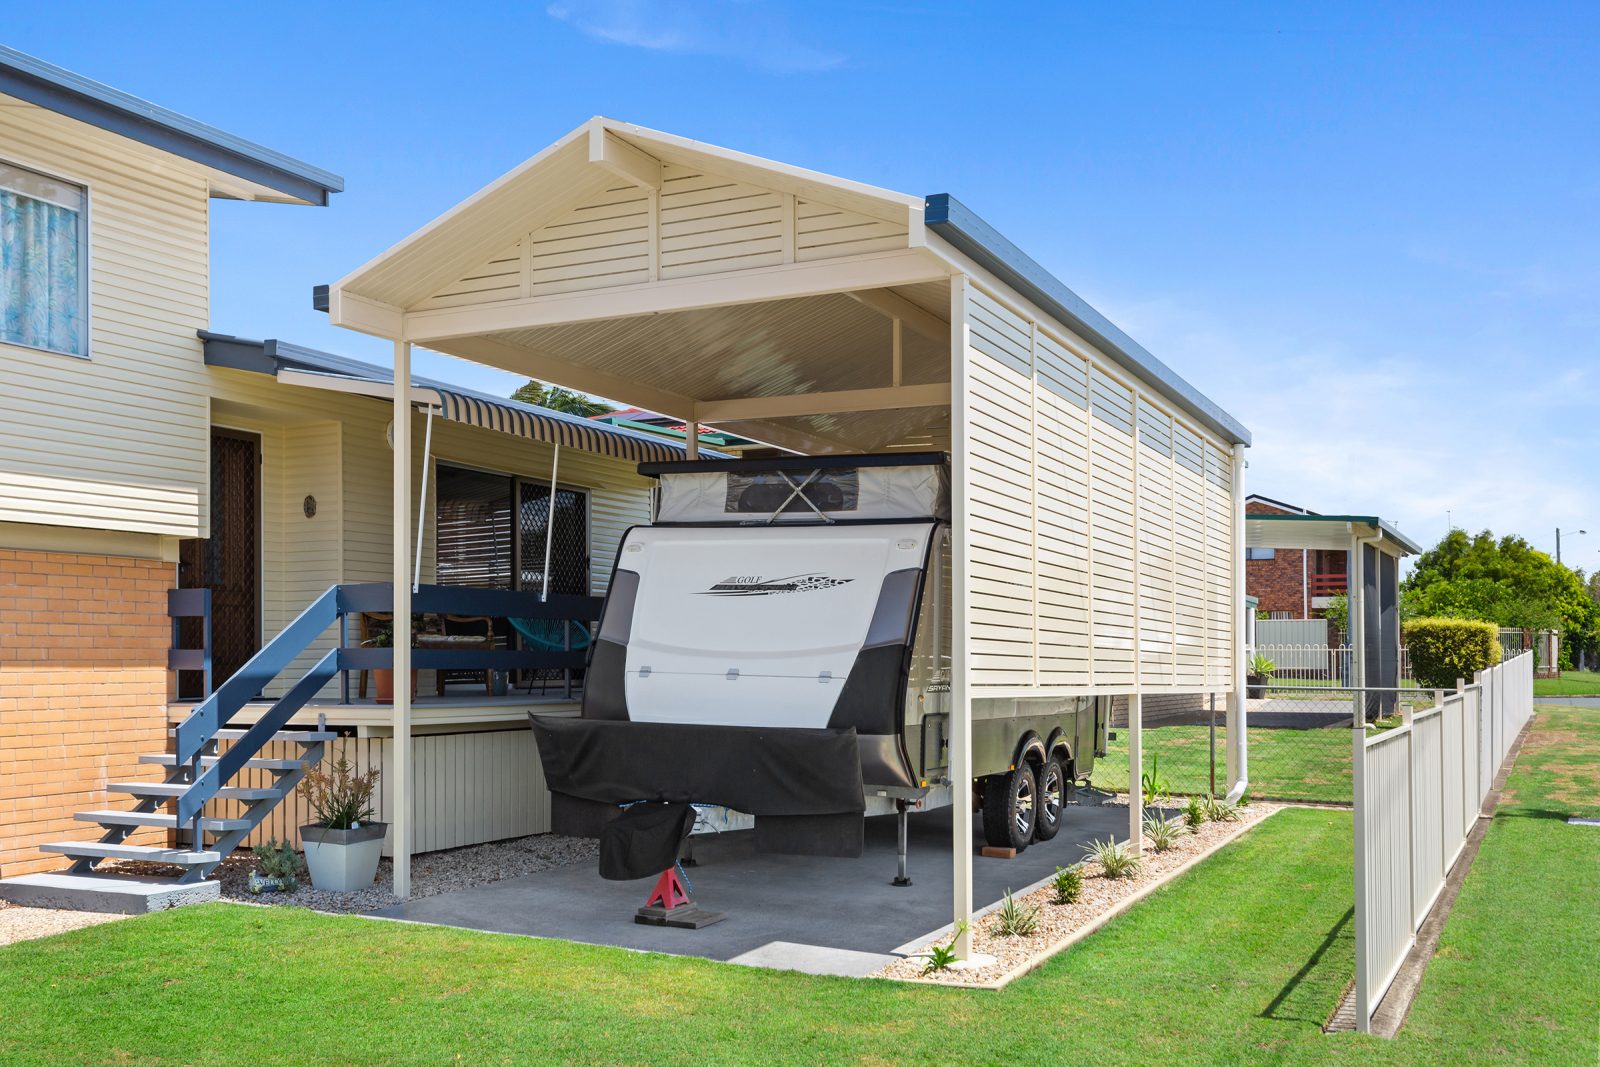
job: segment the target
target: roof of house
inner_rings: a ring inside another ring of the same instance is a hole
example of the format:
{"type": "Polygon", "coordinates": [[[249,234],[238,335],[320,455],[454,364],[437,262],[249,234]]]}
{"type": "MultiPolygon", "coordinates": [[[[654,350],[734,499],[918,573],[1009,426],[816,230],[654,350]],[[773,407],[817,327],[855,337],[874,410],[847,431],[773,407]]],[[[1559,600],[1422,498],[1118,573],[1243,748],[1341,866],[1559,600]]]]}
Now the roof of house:
{"type": "Polygon", "coordinates": [[[214,183],[212,195],[230,198],[287,201],[326,206],[330,194],[342,191],[345,184],[340,176],[16,50],[0,45],[0,92],[186,159],[243,181],[214,183]]]}
{"type": "Polygon", "coordinates": [[[1300,515],[1316,515],[1317,513],[1301,507],[1255,493],[1247,495],[1246,502],[1255,502],[1275,507],[1300,515]]]}
{"type": "MultiPolygon", "coordinates": [[[[686,446],[657,433],[598,423],[586,418],[415,375],[412,386],[435,395],[418,397],[418,402],[438,402],[451,418],[506,432],[517,432],[605,454],[642,461],[671,461],[686,458],[686,446]],[[539,435],[522,431],[533,422],[548,431],[539,435]]],[[[390,368],[274,339],[255,340],[200,330],[206,365],[279,376],[283,372],[303,372],[304,376],[289,384],[319,385],[313,376],[327,379],[328,388],[343,382],[357,382],[392,387],[394,371],[390,368]]],[[[702,456],[724,458],[721,453],[702,449],[702,456]]]]}

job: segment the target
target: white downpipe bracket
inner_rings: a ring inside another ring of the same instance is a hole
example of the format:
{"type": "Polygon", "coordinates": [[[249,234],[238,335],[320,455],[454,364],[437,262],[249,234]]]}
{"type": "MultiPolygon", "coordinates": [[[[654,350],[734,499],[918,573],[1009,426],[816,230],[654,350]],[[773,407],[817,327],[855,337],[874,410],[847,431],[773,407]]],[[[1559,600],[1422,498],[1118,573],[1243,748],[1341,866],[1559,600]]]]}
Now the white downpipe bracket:
{"type": "Polygon", "coordinates": [[[426,505],[431,464],[431,439],[432,425],[435,408],[430,405],[426,410],[424,449],[422,460],[421,479],[417,516],[418,515],[412,584],[412,593],[419,592],[420,574],[425,526],[426,505]]]}
{"type": "Polygon", "coordinates": [[[561,447],[557,442],[553,449],[553,458],[547,509],[547,527],[544,551],[542,579],[541,603],[547,602],[550,582],[550,567],[552,554],[553,534],[556,521],[557,480],[561,447]]]}

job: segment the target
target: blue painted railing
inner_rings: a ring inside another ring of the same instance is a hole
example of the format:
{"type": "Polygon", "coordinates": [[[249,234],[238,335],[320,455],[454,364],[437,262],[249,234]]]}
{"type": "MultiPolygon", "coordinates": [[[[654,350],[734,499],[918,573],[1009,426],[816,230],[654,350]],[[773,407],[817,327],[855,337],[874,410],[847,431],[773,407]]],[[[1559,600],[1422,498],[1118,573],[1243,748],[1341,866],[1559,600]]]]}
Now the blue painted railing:
{"type": "Polygon", "coordinates": [[[168,589],[168,615],[171,621],[172,636],[168,656],[168,669],[172,671],[200,671],[203,676],[202,699],[212,695],[212,613],[211,590],[206,588],[168,589]],[[200,619],[201,643],[198,648],[185,647],[182,642],[181,623],[186,618],[200,619]]]}
{"type": "MultiPolygon", "coordinates": [[[[393,668],[393,648],[349,647],[349,616],[365,612],[393,612],[392,585],[376,583],[331,586],[233,675],[207,696],[175,729],[176,765],[189,764],[193,786],[177,799],[177,824],[194,824],[198,841],[198,821],[206,803],[341,671],[393,668]],[[340,644],[316,661],[212,766],[202,769],[201,756],[219,731],[337,622],[340,626],[340,644]]],[[[602,598],[558,595],[543,600],[529,592],[421,585],[412,595],[413,612],[594,622],[600,615],[602,598]]],[[[412,649],[412,665],[419,669],[577,669],[585,666],[585,650],[412,649]]]]}

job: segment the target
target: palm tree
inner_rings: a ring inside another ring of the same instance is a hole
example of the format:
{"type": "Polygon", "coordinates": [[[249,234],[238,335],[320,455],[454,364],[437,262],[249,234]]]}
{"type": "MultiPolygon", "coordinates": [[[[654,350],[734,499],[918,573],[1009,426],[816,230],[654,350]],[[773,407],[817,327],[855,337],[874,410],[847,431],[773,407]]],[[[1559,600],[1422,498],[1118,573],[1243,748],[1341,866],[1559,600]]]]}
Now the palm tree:
{"type": "Polygon", "coordinates": [[[611,406],[582,393],[558,387],[548,386],[531,379],[512,394],[511,399],[527,404],[538,406],[585,418],[615,410],[611,406]]]}

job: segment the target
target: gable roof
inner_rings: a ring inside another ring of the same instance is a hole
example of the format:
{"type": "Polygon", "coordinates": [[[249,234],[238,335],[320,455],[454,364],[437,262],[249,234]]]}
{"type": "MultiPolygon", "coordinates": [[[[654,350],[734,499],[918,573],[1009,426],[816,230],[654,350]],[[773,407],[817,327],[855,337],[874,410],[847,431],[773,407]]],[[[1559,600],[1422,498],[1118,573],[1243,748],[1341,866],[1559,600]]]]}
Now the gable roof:
{"type": "Polygon", "coordinates": [[[344,190],[342,177],[16,50],[0,44],[0,94],[7,95],[200,164],[239,181],[214,183],[211,195],[230,198],[296,202],[326,207],[330,195],[344,190]]]}

